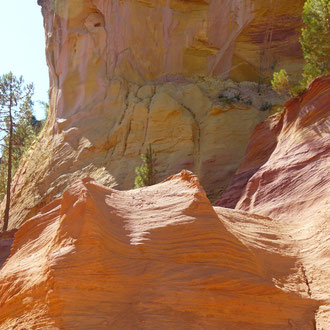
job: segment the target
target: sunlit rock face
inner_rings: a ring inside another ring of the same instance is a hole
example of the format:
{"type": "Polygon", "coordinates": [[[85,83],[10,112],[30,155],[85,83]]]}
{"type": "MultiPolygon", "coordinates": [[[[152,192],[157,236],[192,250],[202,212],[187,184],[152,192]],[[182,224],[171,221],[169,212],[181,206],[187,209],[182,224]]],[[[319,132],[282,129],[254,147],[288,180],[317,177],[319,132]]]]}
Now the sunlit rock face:
{"type": "Polygon", "coordinates": [[[122,189],[133,188],[136,167],[141,164],[140,156],[150,143],[156,155],[157,182],[183,169],[191,170],[198,175],[210,198],[214,200],[223,192],[243,157],[249,137],[256,125],[267,117],[268,111],[260,111],[265,101],[280,105],[282,101],[268,90],[258,88],[257,84],[223,82],[223,78],[230,77],[237,80],[267,80],[271,71],[277,67],[287,67],[290,73],[296,72],[301,58],[297,38],[303,1],[165,1],[83,1],[69,0],[61,1],[39,0],[44,17],[46,37],[46,51],[50,74],[50,112],[46,128],[27,154],[13,182],[12,207],[9,228],[17,227],[44,205],[60,194],[77,179],[90,175],[105,185],[122,189]],[[219,101],[219,96],[229,90],[229,95],[243,96],[245,101],[228,104],[219,101]]]}
{"type": "Polygon", "coordinates": [[[232,207],[237,209],[270,217],[277,220],[280,225],[293,239],[298,247],[300,256],[306,270],[306,275],[310,288],[310,297],[324,300],[325,304],[318,310],[317,323],[319,329],[329,328],[330,322],[330,244],[329,240],[330,232],[330,113],[329,105],[330,99],[330,76],[324,76],[316,79],[302,96],[293,99],[286,104],[286,108],[282,115],[270,118],[262,124],[258,125],[251,138],[245,159],[235,175],[228,189],[216,204],[225,207],[232,207]]]}
{"type": "MultiPolygon", "coordinates": [[[[109,0],[76,0],[54,1],[40,1],[44,9],[49,45],[53,47],[49,55],[55,56],[49,59],[61,83],[65,81],[70,85],[69,79],[64,78],[70,71],[70,78],[76,80],[75,76],[80,72],[79,79],[92,81],[94,77],[100,82],[116,74],[130,81],[141,83],[168,75],[177,75],[190,76],[196,74],[220,76],[224,78],[229,76],[241,80],[250,80],[257,79],[260,73],[266,77],[276,67],[288,66],[289,72],[295,72],[301,57],[298,39],[301,25],[301,13],[304,1],[266,0],[203,0],[199,1],[181,0],[131,0],[127,1],[109,0]],[[80,61],[83,54],[86,61],[80,61]]],[[[96,82],[95,87],[100,87],[96,82]]]]}
{"type": "MultiPolygon", "coordinates": [[[[0,325],[5,328],[33,328],[44,327],[95,328],[140,328],[147,329],[188,327],[243,329],[327,329],[329,325],[329,273],[329,144],[329,77],[322,77],[315,80],[305,94],[287,103],[284,113],[267,121],[256,129],[263,141],[259,146],[263,152],[251,142],[241,169],[254,170],[241,186],[242,190],[235,209],[212,206],[198,180],[192,173],[184,171],[159,184],[138,190],[118,191],[99,185],[89,178],[77,182],[59,198],[43,208],[17,231],[10,255],[0,270],[0,325]]],[[[225,202],[225,195],[230,193],[231,185],[221,201],[225,202]]],[[[9,248],[12,240],[6,243],[9,248]]],[[[234,197],[238,190],[236,185],[234,197]]]]}
{"type": "Polygon", "coordinates": [[[268,89],[242,80],[267,79],[273,69],[285,66],[292,75],[299,68],[300,54],[297,38],[303,1],[115,1],[39,0],[44,16],[47,41],[46,49],[51,78],[49,119],[43,132],[27,153],[13,181],[10,220],[10,227],[20,229],[0,235],[0,329],[70,328],[71,329],[196,329],[328,329],[330,324],[329,213],[329,76],[316,79],[305,94],[288,102],[284,114],[273,117],[258,125],[251,138],[245,158],[228,189],[213,208],[207,196],[214,199],[225,190],[244,155],[248,140],[256,125],[268,117],[268,111],[260,111],[267,102],[279,105],[283,101],[268,89]],[[141,165],[140,155],[150,144],[156,155],[156,178],[159,182],[174,173],[179,173],[152,187],[123,191],[133,187],[136,166],[141,165]],[[223,81],[228,76],[240,82],[223,81]]]}
{"type": "Polygon", "coordinates": [[[11,254],[0,271],[0,329],[36,329],[40,328],[65,329],[209,329],[313,329],[315,308],[321,303],[310,298],[304,276],[294,249],[290,247],[290,237],[283,235],[272,219],[233,210],[218,208],[215,212],[197,178],[186,170],[164,182],[150,187],[128,191],[117,191],[100,185],[90,178],[77,182],[59,198],[44,208],[17,231],[11,254]]]}

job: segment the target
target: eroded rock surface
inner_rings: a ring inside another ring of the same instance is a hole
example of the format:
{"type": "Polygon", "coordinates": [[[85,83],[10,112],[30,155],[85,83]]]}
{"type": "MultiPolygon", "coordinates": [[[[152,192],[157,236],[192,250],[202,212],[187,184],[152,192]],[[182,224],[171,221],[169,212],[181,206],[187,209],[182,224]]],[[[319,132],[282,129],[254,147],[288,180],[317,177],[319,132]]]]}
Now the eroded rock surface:
{"type": "Polygon", "coordinates": [[[320,308],[318,318],[318,327],[323,330],[330,326],[330,244],[329,240],[330,234],[329,220],[330,216],[330,111],[329,107],[330,95],[330,76],[325,76],[316,79],[303,95],[288,102],[284,113],[280,116],[270,118],[257,127],[251,139],[245,159],[234,178],[231,185],[216,205],[231,207],[251,213],[256,213],[276,219],[280,225],[293,239],[293,244],[297,246],[305,268],[306,280],[309,284],[311,297],[326,300],[326,304],[320,308]]]}
{"type": "Polygon", "coordinates": [[[17,230],[14,230],[6,232],[1,232],[0,235],[0,269],[8,257],[10,253],[10,250],[14,240],[14,235],[16,231],[17,230]]]}
{"type": "MultiPolygon", "coordinates": [[[[109,82],[108,90],[94,106],[86,104],[74,113],[65,113],[55,121],[52,128],[50,120],[42,134],[30,149],[22,163],[13,182],[11,212],[9,228],[16,228],[43,206],[60,196],[67,187],[78,179],[89,176],[110,187],[121,189],[129,189],[133,187],[136,174],[134,169],[141,164],[141,155],[150,144],[156,156],[157,183],[184,169],[192,170],[199,176],[209,196],[217,196],[225,189],[243,157],[251,133],[256,125],[267,117],[268,112],[259,110],[265,96],[276,104],[282,102],[271,90],[265,90],[262,98],[257,93],[257,85],[253,83],[243,83],[239,84],[214,78],[204,78],[194,82],[184,81],[180,83],[163,83],[140,86],[128,82],[122,79],[115,79],[109,82]],[[242,101],[229,104],[222,101],[218,96],[225,92],[242,97],[242,101]]],[[[55,109],[60,109],[58,104],[55,109]]]]}
{"type": "MultiPolygon", "coordinates": [[[[271,1],[249,0],[208,0],[204,1],[186,0],[131,0],[127,1],[105,0],[73,0],[57,1],[43,0],[42,3],[48,37],[49,59],[55,74],[52,78],[62,80],[69,73],[71,79],[76,80],[78,72],[85,68],[94,68],[84,72],[80,79],[89,76],[90,83],[97,87],[110,76],[118,75],[130,81],[137,83],[158,79],[166,75],[180,75],[188,77],[196,74],[229,77],[240,80],[257,80],[261,74],[264,78],[278,67],[287,67],[290,73],[296,73],[301,63],[301,53],[298,40],[301,24],[301,14],[304,0],[287,1],[283,0],[271,1]]],[[[70,81],[66,78],[66,88],[70,88],[70,81]]]]}
{"type": "Polygon", "coordinates": [[[156,153],[157,181],[184,168],[196,172],[210,197],[215,197],[225,189],[242,158],[251,132],[269,113],[260,111],[265,102],[281,104],[282,100],[256,83],[222,81],[227,75],[237,80],[265,78],[277,67],[286,67],[292,76],[301,65],[297,38],[303,1],[231,1],[67,0],[59,1],[39,0],[44,14],[47,40],[47,56],[51,78],[49,119],[45,129],[26,155],[13,181],[10,228],[19,228],[13,241],[12,233],[0,237],[0,329],[69,328],[96,329],[111,328],[167,329],[171,328],[244,329],[328,329],[330,324],[329,165],[329,77],[318,78],[303,96],[287,103],[285,112],[260,124],[252,136],[246,157],[227,191],[217,205],[234,208],[212,207],[196,177],[186,170],[157,185],[139,190],[119,191],[108,188],[128,189],[132,187],[141,152],[150,144],[156,153]],[[96,184],[88,175],[107,186],[96,184]]]}
{"type": "Polygon", "coordinates": [[[167,1],[67,0],[63,1],[39,0],[44,17],[47,60],[50,72],[50,112],[46,128],[25,159],[14,181],[10,228],[16,228],[40,208],[61,195],[68,186],[80,178],[91,176],[107,186],[130,190],[134,184],[135,169],[141,162],[140,155],[150,143],[157,155],[158,182],[185,168],[197,174],[212,201],[225,189],[243,157],[248,139],[255,125],[265,119],[268,113],[258,111],[266,101],[280,105],[282,101],[269,92],[247,83],[240,85],[220,80],[229,76],[237,81],[254,80],[266,81],[276,67],[286,67],[293,77],[300,65],[301,59],[298,37],[301,21],[300,17],[303,1],[216,0],[208,1],[167,1]],[[227,90],[235,102],[230,106],[219,104],[219,96],[227,90]],[[243,94],[240,104],[235,101],[242,90],[243,94]]]}
{"type": "Polygon", "coordinates": [[[166,329],[171,328],[285,329],[289,328],[314,329],[314,313],[320,302],[310,299],[304,277],[298,272],[299,262],[285,237],[270,219],[232,210],[218,208],[216,213],[196,177],[185,170],[160,184],[151,187],[128,191],[116,191],[97,184],[92,179],[85,179],[75,184],[58,199],[41,210],[39,214],[22,225],[16,234],[11,256],[0,271],[0,328],[33,328],[107,329],[112,328],[166,329]],[[234,225],[240,222],[252,224],[246,232],[246,238],[236,234],[240,240],[235,237],[234,225]]]}

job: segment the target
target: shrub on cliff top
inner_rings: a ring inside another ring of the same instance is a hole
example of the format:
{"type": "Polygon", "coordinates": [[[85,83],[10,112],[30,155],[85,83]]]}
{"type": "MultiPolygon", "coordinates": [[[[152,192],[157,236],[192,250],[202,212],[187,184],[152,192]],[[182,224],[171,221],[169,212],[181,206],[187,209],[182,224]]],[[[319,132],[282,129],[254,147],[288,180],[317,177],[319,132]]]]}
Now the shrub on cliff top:
{"type": "Polygon", "coordinates": [[[271,81],[272,86],[275,92],[279,94],[280,95],[288,95],[288,94],[292,96],[291,86],[290,84],[288,75],[285,69],[282,69],[278,72],[274,72],[273,77],[273,78],[271,81]]]}
{"type": "Polygon", "coordinates": [[[326,74],[330,72],[330,0],[307,0],[304,5],[304,8],[302,16],[305,26],[302,30],[300,41],[302,47],[305,63],[303,73],[303,78],[302,82],[306,87],[310,81],[320,75],[326,74]]]}
{"type": "Polygon", "coordinates": [[[306,0],[302,15],[303,21],[305,25],[302,29],[301,36],[299,40],[301,44],[305,63],[303,69],[302,78],[298,85],[293,87],[290,83],[287,72],[283,69],[278,72],[274,72],[272,81],[271,82],[274,90],[279,94],[288,94],[291,96],[299,95],[303,92],[311,81],[318,76],[330,73],[330,0],[306,0]]]}

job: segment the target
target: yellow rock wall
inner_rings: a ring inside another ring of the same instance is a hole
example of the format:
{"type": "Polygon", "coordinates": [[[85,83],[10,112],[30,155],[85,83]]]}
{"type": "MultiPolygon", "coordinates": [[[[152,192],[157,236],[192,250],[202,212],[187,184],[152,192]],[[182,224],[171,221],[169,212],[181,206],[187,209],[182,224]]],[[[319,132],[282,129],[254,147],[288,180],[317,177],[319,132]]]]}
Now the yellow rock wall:
{"type": "MultiPolygon", "coordinates": [[[[108,186],[123,189],[133,188],[135,176],[135,168],[141,164],[140,156],[151,143],[156,157],[156,178],[158,182],[183,169],[191,170],[198,174],[212,199],[217,196],[227,185],[243,157],[249,137],[257,123],[265,119],[268,114],[255,107],[242,104],[226,104],[219,101],[218,94],[227,86],[233,86],[251,94],[257,86],[253,85],[245,87],[233,83],[211,80],[193,83],[170,83],[138,86],[121,79],[113,79],[109,84],[106,95],[98,104],[64,118],[56,118],[53,126],[49,121],[42,134],[27,153],[14,180],[10,227],[17,227],[26,219],[35,214],[37,210],[65,190],[69,184],[80,178],[89,175],[108,186]]],[[[269,90],[268,95],[275,100],[273,93],[269,90]]],[[[256,96],[256,103],[263,101],[256,96]]]]}
{"type": "Polygon", "coordinates": [[[124,1],[112,0],[75,0],[57,1],[41,0],[45,17],[49,62],[53,69],[54,79],[58,78],[61,85],[64,81],[69,85],[78,78],[79,81],[95,79],[94,87],[99,87],[99,84],[111,76],[119,75],[130,81],[141,83],[168,75],[182,75],[188,77],[195,74],[219,76],[223,78],[231,77],[238,80],[257,80],[259,74],[266,80],[273,70],[284,66],[292,73],[296,72],[301,62],[301,54],[298,40],[301,24],[301,13],[304,0],[211,0],[199,1],[165,0],[128,0],[124,1]]]}
{"type": "Polygon", "coordinates": [[[269,63],[273,63],[267,49],[272,49],[279,66],[285,59],[293,68],[300,63],[297,35],[300,25],[300,12],[303,1],[276,1],[218,0],[208,1],[68,0],[39,0],[43,12],[46,37],[46,51],[50,74],[50,114],[45,130],[26,156],[14,180],[10,228],[16,227],[34,214],[36,210],[63,192],[70,183],[89,174],[104,184],[122,189],[132,188],[134,181],[136,167],[141,164],[140,156],[151,143],[156,155],[157,181],[161,180],[183,169],[191,170],[197,174],[210,197],[215,198],[225,189],[244,154],[248,139],[256,124],[265,119],[269,113],[258,110],[264,102],[282,103],[273,93],[266,89],[260,91],[255,84],[223,82],[223,78],[230,76],[239,80],[255,79],[259,71],[266,77],[269,63]],[[219,101],[219,95],[229,89],[231,94],[247,97],[249,102],[228,104],[219,101]],[[285,29],[292,31],[281,36],[279,15],[286,18],[285,29]],[[276,38],[265,36],[265,23],[276,38]],[[261,65],[259,55],[263,50],[265,54],[261,65]]]}

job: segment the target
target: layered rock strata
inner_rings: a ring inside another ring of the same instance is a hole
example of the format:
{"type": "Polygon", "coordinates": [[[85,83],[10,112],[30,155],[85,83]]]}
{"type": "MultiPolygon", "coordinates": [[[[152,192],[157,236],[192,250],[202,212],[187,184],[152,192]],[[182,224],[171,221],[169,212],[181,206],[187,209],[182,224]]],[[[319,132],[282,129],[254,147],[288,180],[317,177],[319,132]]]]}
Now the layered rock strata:
{"type": "Polygon", "coordinates": [[[299,261],[295,256],[295,251],[287,244],[289,239],[280,233],[271,219],[226,209],[213,209],[196,177],[186,170],[164,182],[151,187],[128,191],[116,191],[97,184],[92,179],[85,179],[72,186],[62,197],[42,209],[39,214],[22,225],[16,234],[11,254],[0,272],[0,328],[106,329],[113,328],[165,329],[172,328],[285,329],[289,328],[310,329],[314,328],[314,314],[319,302],[310,299],[303,274],[298,273],[299,261]],[[233,229],[243,218],[246,225],[250,223],[249,231],[251,235],[238,239],[225,228],[233,229]]]}
{"type": "Polygon", "coordinates": [[[323,300],[327,303],[320,308],[318,316],[318,327],[326,329],[330,324],[330,244],[329,240],[330,234],[329,220],[330,216],[330,111],[329,107],[330,95],[330,76],[325,76],[316,79],[302,96],[294,99],[287,103],[283,114],[269,119],[257,127],[251,139],[245,159],[233,179],[232,183],[216,205],[234,208],[271,217],[293,238],[293,244],[297,246],[306,272],[306,280],[309,284],[311,297],[323,300]]]}
{"type": "Polygon", "coordinates": [[[325,192],[330,188],[328,172],[330,151],[329,107],[330,95],[330,76],[324,76],[315,80],[304,94],[286,103],[283,113],[272,116],[256,127],[250,139],[245,158],[235,174],[229,187],[216,204],[220,206],[234,208],[237,204],[237,208],[259,213],[264,209],[273,210],[270,215],[277,217],[281,214],[300,211],[302,204],[307,210],[308,206],[307,200],[328,202],[325,192]],[[258,201],[251,197],[255,195],[255,191],[259,194],[276,196],[282,203],[273,198],[267,200],[274,205],[264,204],[265,197],[260,196],[258,201]],[[287,199],[287,208],[283,204],[283,195],[291,196],[291,193],[295,196],[297,207],[292,207],[293,198],[287,199]],[[274,181],[273,178],[278,176],[283,177],[291,177],[284,189],[281,185],[282,180],[274,181]],[[309,180],[300,181],[304,173],[308,173],[309,180]],[[262,192],[256,185],[269,190],[262,192]],[[282,187],[274,190],[275,183],[282,187]],[[309,191],[313,194],[313,198],[305,192],[309,191]],[[265,176],[270,178],[265,181],[265,176]],[[262,183],[259,182],[262,176],[262,183]],[[282,210],[276,212],[278,208],[282,210]]]}

